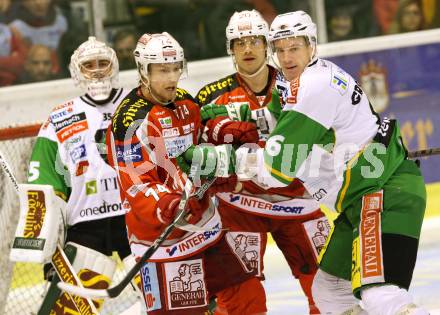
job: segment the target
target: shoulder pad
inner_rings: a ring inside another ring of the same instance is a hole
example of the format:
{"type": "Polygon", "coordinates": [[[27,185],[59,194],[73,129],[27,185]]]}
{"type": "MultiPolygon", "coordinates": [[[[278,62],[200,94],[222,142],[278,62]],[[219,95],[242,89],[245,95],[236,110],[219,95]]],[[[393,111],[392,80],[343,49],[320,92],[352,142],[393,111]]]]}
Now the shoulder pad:
{"type": "Polygon", "coordinates": [[[118,107],[115,112],[112,119],[112,131],[114,135],[116,140],[124,140],[127,129],[137,123],[137,127],[141,123],[153,106],[149,102],[142,98],[137,95],[137,88],[135,88],[123,99],[118,107]]]}
{"type": "Polygon", "coordinates": [[[233,74],[213,82],[206,85],[200,89],[196,96],[196,100],[200,106],[206,105],[206,104],[210,103],[219,96],[226,92],[231,91],[239,86],[234,74],[233,74]]]}

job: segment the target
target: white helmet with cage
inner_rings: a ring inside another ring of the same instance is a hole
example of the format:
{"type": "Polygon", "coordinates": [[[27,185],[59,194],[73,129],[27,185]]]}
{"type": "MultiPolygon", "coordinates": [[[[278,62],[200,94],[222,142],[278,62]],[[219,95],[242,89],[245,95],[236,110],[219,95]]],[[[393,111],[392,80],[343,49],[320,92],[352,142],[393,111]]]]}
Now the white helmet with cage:
{"type": "Polygon", "coordinates": [[[236,12],[232,15],[226,28],[226,36],[227,40],[226,45],[228,55],[232,55],[231,43],[235,39],[244,37],[249,36],[264,36],[267,43],[268,37],[269,27],[267,23],[258,11],[254,10],[246,10],[244,11],[236,12]]]}
{"type": "Polygon", "coordinates": [[[95,37],[91,36],[88,40],[80,45],[75,51],[71,57],[69,68],[72,78],[77,86],[81,88],[93,99],[98,101],[107,99],[110,95],[112,89],[117,87],[118,83],[119,64],[114,50],[103,42],[97,40],[95,37]]]}
{"type": "Polygon", "coordinates": [[[186,77],[186,62],[184,56],[184,50],[176,40],[167,32],[162,33],[154,34],[148,34],[146,33],[141,36],[138,41],[134,52],[134,56],[142,81],[142,77],[149,80],[149,72],[148,65],[153,63],[157,64],[182,62],[182,73],[180,78],[186,77]]]}

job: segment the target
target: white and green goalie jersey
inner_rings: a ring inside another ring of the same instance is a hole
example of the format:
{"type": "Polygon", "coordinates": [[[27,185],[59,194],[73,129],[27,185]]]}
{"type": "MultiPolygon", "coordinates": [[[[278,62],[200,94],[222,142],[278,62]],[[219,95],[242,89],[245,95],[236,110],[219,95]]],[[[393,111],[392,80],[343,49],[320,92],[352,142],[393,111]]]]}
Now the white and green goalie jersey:
{"type": "Polygon", "coordinates": [[[48,119],[41,128],[34,146],[29,167],[28,182],[34,184],[42,184],[51,185],[59,196],[67,201],[67,225],[73,225],[79,222],[95,220],[113,216],[126,214],[120,200],[116,173],[106,161],[105,146],[105,134],[113,113],[120,102],[129,91],[122,89],[112,91],[111,100],[104,104],[98,104],[86,96],[78,97],[54,108],[48,119]]]}
{"type": "Polygon", "coordinates": [[[282,91],[282,97],[285,103],[274,130],[272,131],[264,149],[257,151],[258,181],[268,186],[277,187],[288,185],[295,178],[300,179],[313,198],[330,208],[339,212],[366,193],[379,190],[394,172],[406,156],[406,150],[402,144],[398,124],[393,120],[384,119],[381,121],[370,105],[367,97],[358,84],[350,75],[331,62],[320,59],[306,68],[299,78],[287,85],[287,91],[282,91]]]}

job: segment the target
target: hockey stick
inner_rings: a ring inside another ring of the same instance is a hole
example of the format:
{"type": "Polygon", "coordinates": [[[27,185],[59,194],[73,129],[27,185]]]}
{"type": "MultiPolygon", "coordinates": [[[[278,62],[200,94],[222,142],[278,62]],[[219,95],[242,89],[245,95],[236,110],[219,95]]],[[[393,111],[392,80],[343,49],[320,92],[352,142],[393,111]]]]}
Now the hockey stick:
{"type": "Polygon", "coordinates": [[[165,227],[164,231],[160,235],[146,251],[134,266],[130,269],[122,280],[118,284],[107,289],[97,289],[83,288],[63,282],[58,283],[59,288],[64,291],[76,295],[94,299],[95,298],[113,298],[118,296],[130,282],[133,277],[137,274],[143,265],[156,251],[176,227],[177,223],[187,215],[186,207],[188,199],[194,196],[199,199],[201,199],[210,186],[213,184],[216,179],[215,177],[204,182],[200,188],[191,196],[189,193],[192,184],[188,179],[187,184],[189,187],[186,186],[182,194],[182,197],[178,206],[178,211],[175,218],[172,223],[165,227]]]}
{"type": "Polygon", "coordinates": [[[420,150],[416,151],[408,152],[408,157],[410,158],[427,157],[425,156],[439,155],[440,153],[440,148],[428,148],[430,149],[420,150]]]}
{"type": "MultiPolygon", "coordinates": [[[[60,267],[64,267],[63,273],[68,275],[72,282],[76,283],[77,285],[82,286],[82,284],[76,273],[75,273],[62,248],[58,242],[55,252],[52,257],[52,264],[59,277],[62,278],[60,267]],[[62,262],[63,265],[60,264],[57,260],[62,262]]],[[[94,304],[89,298],[85,298],[78,295],[74,296],[67,292],[74,304],[80,314],[99,314],[94,304]]],[[[0,150],[0,163],[4,171],[7,175],[14,187],[17,194],[19,194],[19,188],[18,183],[13,173],[2,152],[0,150]]]]}

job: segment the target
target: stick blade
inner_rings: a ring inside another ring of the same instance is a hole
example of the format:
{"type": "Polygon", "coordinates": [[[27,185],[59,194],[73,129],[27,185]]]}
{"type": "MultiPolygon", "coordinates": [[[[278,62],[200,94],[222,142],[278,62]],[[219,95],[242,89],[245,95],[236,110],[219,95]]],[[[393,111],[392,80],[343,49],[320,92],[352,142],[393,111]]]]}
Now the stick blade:
{"type": "Polygon", "coordinates": [[[57,285],[60,290],[67,292],[74,295],[80,296],[85,298],[96,299],[110,298],[110,297],[106,289],[96,289],[84,288],[64,282],[59,282],[57,285]]]}

